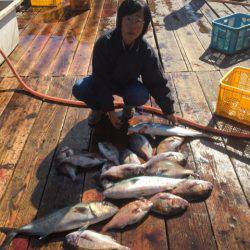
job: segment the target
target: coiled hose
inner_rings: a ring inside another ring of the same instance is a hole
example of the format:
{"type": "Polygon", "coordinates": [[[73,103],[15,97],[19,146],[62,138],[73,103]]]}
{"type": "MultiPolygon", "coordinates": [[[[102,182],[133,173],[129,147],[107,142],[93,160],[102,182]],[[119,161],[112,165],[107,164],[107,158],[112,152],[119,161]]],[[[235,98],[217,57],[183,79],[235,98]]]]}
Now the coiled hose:
{"type": "MultiPolygon", "coordinates": [[[[9,66],[11,70],[21,85],[24,89],[25,90],[31,94],[44,100],[53,101],[51,102],[59,103],[86,108],[88,107],[86,103],[79,101],[72,100],[55,97],[51,96],[41,93],[38,92],[29,87],[21,78],[13,66],[10,61],[4,53],[0,47],[0,53],[3,57],[9,66]]],[[[250,139],[250,135],[249,133],[247,134],[231,132],[221,130],[213,128],[209,126],[204,126],[192,121],[191,121],[179,116],[175,116],[180,124],[186,125],[193,128],[207,132],[215,134],[219,136],[227,137],[231,137],[245,139],[250,139]]],[[[145,105],[142,109],[148,113],[154,114],[162,117],[165,118],[164,115],[160,109],[153,107],[145,105]]],[[[123,107],[123,103],[121,102],[115,102],[114,105],[115,109],[118,109],[123,107]]]]}

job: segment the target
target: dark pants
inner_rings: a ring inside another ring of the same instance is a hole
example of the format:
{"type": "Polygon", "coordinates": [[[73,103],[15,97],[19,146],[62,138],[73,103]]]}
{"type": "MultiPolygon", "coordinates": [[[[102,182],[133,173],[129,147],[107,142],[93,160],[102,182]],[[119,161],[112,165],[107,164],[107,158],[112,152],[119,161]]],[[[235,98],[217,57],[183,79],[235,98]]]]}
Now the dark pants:
{"type": "MultiPolygon", "coordinates": [[[[92,76],[87,76],[87,77],[77,80],[73,87],[72,92],[75,98],[81,101],[84,101],[90,108],[94,110],[98,110],[101,109],[99,102],[98,104],[97,96],[92,86],[92,76]]],[[[117,92],[111,93],[122,97],[124,102],[126,105],[135,106],[139,106],[143,105],[148,101],[149,97],[149,93],[146,87],[139,81],[138,81],[133,84],[130,85],[122,91],[118,93],[117,92]]]]}

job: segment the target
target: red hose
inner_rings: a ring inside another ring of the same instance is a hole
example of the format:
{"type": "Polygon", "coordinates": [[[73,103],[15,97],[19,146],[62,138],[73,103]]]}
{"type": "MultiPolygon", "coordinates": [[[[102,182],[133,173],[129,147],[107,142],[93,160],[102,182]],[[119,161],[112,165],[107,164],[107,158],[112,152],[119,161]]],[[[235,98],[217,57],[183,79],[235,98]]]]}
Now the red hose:
{"type": "MultiPolygon", "coordinates": [[[[53,102],[60,103],[87,108],[88,107],[86,103],[79,101],[70,100],[51,96],[35,91],[28,86],[21,78],[14,68],[10,61],[4,53],[0,47],[0,52],[6,61],[14,75],[16,76],[19,82],[24,89],[33,95],[40,98],[44,100],[48,100],[53,102]]],[[[233,137],[237,138],[250,139],[250,134],[237,133],[233,132],[229,132],[216,129],[209,126],[204,126],[194,122],[188,120],[179,116],[176,116],[177,119],[179,123],[190,126],[190,127],[201,130],[206,132],[213,133],[220,136],[227,137],[233,137]]],[[[160,109],[149,106],[143,106],[143,110],[147,111],[146,112],[158,115],[164,117],[164,115],[160,109]]],[[[117,101],[114,105],[116,109],[121,108],[123,107],[123,103],[117,101]]]]}

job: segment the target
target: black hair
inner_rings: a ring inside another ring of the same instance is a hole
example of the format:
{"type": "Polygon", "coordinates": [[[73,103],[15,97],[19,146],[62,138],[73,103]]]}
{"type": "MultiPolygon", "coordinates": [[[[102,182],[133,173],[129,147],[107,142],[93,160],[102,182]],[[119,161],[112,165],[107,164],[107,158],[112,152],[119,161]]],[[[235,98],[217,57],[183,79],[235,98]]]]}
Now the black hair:
{"type": "Polygon", "coordinates": [[[141,10],[143,10],[144,16],[144,25],[142,33],[140,36],[141,37],[146,33],[151,19],[151,15],[150,10],[147,4],[142,0],[124,0],[121,4],[118,9],[117,16],[116,27],[120,32],[121,30],[122,17],[127,16],[135,13],[141,10]]]}

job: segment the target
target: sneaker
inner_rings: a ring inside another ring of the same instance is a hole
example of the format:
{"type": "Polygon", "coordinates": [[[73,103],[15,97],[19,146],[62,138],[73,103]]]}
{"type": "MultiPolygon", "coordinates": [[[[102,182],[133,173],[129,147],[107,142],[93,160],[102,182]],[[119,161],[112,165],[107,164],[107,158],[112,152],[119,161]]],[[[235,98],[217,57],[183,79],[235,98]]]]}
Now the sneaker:
{"type": "Polygon", "coordinates": [[[134,116],[135,112],[135,108],[133,106],[125,105],[124,104],[122,116],[122,120],[128,120],[130,119],[134,116]]]}
{"type": "Polygon", "coordinates": [[[88,122],[89,126],[93,126],[100,122],[101,118],[102,120],[103,111],[99,110],[92,110],[89,115],[88,120],[88,122]]]}

